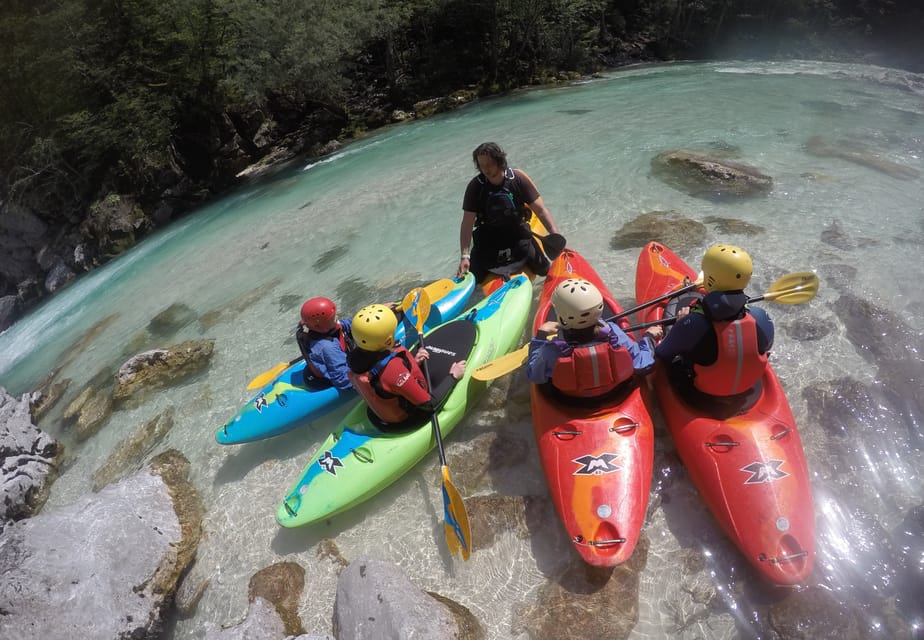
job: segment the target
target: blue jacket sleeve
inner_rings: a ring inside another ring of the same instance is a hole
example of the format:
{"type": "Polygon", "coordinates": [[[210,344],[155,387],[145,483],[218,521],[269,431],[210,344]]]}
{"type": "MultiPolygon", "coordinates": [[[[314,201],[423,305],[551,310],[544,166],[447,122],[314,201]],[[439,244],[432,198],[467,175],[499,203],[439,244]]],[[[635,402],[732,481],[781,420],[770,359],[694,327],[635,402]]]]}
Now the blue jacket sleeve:
{"type": "Polygon", "coordinates": [[[612,322],[606,322],[609,329],[608,336],[609,344],[615,348],[625,347],[631,355],[633,362],[633,367],[636,373],[644,374],[651,370],[654,364],[654,357],[648,341],[643,340],[641,344],[637,343],[631,338],[616,324],[612,322]]]}
{"type": "Polygon", "coordinates": [[[538,384],[546,383],[551,379],[553,367],[558,359],[563,355],[560,346],[557,341],[534,337],[530,339],[527,367],[527,378],[531,383],[538,384]]]}
{"type": "Polygon", "coordinates": [[[339,341],[333,340],[321,340],[312,345],[311,362],[317,367],[324,377],[330,381],[337,389],[343,390],[353,388],[349,380],[346,353],[340,348],[339,341]]]}

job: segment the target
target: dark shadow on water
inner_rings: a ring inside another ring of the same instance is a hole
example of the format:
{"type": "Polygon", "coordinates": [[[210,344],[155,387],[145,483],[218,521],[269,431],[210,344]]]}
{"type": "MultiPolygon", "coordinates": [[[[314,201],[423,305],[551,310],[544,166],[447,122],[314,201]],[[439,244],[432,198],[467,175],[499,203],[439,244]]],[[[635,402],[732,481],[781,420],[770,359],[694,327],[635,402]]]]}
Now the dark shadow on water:
{"type": "Polygon", "coordinates": [[[230,445],[217,445],[234,449],[233,453],[225,459],[215,474],[213,485],[217,486],[242,480],[252,470],[269,460],[286,460],[296,457],[303,457],[306,461],[328,434],[334,429],[350,407],[340,407],[335,411],[312,422],[301,425],[290,431],[275,437],[249,443],[230,445]]]}
{"type": "MultiPolygon", "coordinates": [[[[422,491],[427,492],[427,480],[415,466],[415,469],[367,501],[358,504],[344,512],[320,522],[293,528],[285,528],[277,525],[277,532],[271,544],[273,551],[282,555],[301,553],[315,545],[325,538],[335,539],[342,533],[363,525],[368,514],[393,510],[395,500],[406,492],[413,490],[415,485],[422,491]]],[[[429,527],[436,517],[435,513],[430,519],[420,521],[419,526],[429,527]]],[[[379,530],[376,534],[386,539],[392,532],[379,530]]],[[[419,464],[422,470],[427,463],[426,459],[419,464]]],[[[438,480],[438,471],[434,471],[434,481],[438,480]]],[[[345,558],[349,563],[358,558],[345,558]]],[[[374,548],[370,548],[367,553],[374,554],[374,548]]]]}

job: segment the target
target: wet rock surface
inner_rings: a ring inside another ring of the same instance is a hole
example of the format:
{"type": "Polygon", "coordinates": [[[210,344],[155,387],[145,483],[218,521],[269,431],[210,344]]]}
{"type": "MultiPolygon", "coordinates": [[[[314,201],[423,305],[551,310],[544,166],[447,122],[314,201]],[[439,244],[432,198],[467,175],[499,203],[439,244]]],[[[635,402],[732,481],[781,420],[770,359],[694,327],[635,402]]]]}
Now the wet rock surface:
{"type": "Polygon", "coordinates": [[[142,425],[116,445],[106,462],[94,473],[93,491],[98,491],[108,484],[121,478],[128,472],[138,468],[142,465],[144,456],[151,452],[156,445],[163,440],[174,424],[175,410],[172,406],[142,425]]]}
{"type": "Polygon", "coordinates": [[[137,394],[175,384],[198,372],[208,365],[214,348],[214,340],[206,339],[185,342],[167,348],[150,350],[134,356],[120,367],[116,377],[116,385],[113,397],[115,402],[123,402],[137,394]]]}
{"type": "Polygon", "coordinates": [[[615,250],[640,248],[652,240],[656,240],[670,247],[673,251],[680,253],[701,245],[706,241],[707,228],[703,223],[691,219],[675,211],[655,211],[642,214],[625,224],[615,232],[610,241],[610,247],[615,250]]]}
{"type": "Polygon", "coordinates": [[[666,184],[689,195],[714,200],[725,200],[764,195],[772,190],[773,179],[755,167],[712,154],[683,149],[662,152],[651,160],[652,173],[666,184]]]}
{"type": "Polygon", "coordinates": [[[58,441],[36,427],[31,416],[31,397],[28,393],[16,399],[0,386],[0,533],[9,522],[28,517],[41,508],[46,501],[51,484],[56,479],[65,449],[58,441]]]}
{"type": "Polygon", "coordinates": [[[116,637],[153,638],[162,632],[165,612],[180,576],[192,560],[201,535],[202,504],[188,480],[189,463],[177,452],[169,451],[155,459],[150,466],[95,495],[88,495],[65,507],[51,509],[8,526],[0,542],[0,610],[4,611],[3,630],[11,638],[73,638],[109,640],[116,637]]]}

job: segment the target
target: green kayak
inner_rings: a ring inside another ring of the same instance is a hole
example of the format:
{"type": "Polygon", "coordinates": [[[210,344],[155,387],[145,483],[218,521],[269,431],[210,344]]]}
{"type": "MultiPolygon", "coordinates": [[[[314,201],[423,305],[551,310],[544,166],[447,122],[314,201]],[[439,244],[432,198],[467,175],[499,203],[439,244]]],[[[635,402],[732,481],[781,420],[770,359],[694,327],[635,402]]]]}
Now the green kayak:
{"type": "MultiPolygon", "coordinates": [[[[379,429],[365,402],[359,402],[319,448],[276,511],[277,522],[284,527],[294,527],[314,523],[349,509],[372,497],[397,480],[424,458],[436,446],[430,417],[420,417],[397,430],[390,428],[387,432],[379,429]]],[[[450,363],[463,359],[468,360],[465,374],[451,389],[438,408],[437,415],[441,433],[444,439],[475,404],[486,388],[486,383],[472,379],[471,373],[475,368],[509,352],[516,347],[528,321],[533,295],[531,282],[520,274],[457,319],[442,325],[425,334],[427,350],[431,353],[429,364],[434,388],[442,375],[448,375],[450,363]]]]}

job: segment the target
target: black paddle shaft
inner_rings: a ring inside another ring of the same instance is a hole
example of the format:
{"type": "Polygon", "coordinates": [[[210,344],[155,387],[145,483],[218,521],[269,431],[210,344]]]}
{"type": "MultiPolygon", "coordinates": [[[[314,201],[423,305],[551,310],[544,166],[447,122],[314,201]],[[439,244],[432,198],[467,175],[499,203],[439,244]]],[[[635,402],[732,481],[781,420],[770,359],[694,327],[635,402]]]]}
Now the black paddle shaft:
{"type": "MultiPolygon", "coordinates": [[[[436,408],[431,415],[431,420],[434,431],[434,435],[438,451],[441,466],[446,466],[446,462],[439,423],[436,413],[436,408]]],[[[432,384],[427,360],[425,358],[422,363],[422,367],[427,385],[428,389],[432,396],[432,384]]],[[[418,340],[420,349],[426,349],[422,333],[420,333],[418,340]]]]}

